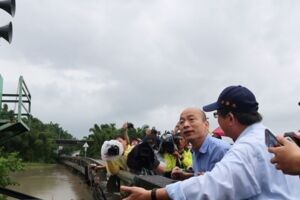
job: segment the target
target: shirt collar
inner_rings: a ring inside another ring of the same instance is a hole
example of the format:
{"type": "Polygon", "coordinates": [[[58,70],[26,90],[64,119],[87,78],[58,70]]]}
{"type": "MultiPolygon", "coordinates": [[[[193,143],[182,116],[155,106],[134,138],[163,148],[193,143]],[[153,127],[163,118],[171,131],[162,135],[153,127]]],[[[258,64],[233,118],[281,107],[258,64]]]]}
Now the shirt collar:
{"type": "Polygon", "coordinates": [[[198,151],[194,149],[193,150],[192,148],[193,152],[197,153],[200,152],[198,153],[203,153],[203,154],[207,152],[208,151],[209,143],[210,139],[211,141],[211,137],[208,133],[207,136],[206,136],[204,141],[198,151]]]}
{"type": "Polygon", "coordinates": [[[243,137],[249,133],[251,133],[251,130],[259,127],[263,127],[263,126],[262,122],[259,122],[255,123],[251,125],[250,125],[245,129],[243,131],[239,136],[235,142],[235,143],[237,142],[243,137]]]}

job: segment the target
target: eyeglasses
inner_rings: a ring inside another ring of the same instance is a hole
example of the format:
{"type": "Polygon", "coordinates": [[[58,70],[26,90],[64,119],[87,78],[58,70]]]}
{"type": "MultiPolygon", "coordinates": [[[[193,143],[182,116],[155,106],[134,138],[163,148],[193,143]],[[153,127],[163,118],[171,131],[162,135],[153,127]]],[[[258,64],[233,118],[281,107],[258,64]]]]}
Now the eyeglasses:
{"type": "Polygon", "coordinates": [[[218,118],[219,115],[218,112],[214,112],[213,114],[214,118],[218,118]]]}
{"type": "Polygon", "coordinates": [[[230,111],[225,111],[225,112],[221,110],[219,110],[213,113],[214,118],[219,118],[220,116],[225,117],[229,115],[229,114],[234,112],[230,111]]]}

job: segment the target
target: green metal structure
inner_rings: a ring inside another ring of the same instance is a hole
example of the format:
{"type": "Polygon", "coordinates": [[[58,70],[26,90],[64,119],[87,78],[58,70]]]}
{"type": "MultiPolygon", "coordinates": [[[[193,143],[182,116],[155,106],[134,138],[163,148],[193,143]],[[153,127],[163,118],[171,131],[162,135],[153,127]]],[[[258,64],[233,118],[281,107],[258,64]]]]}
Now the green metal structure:
{"type": "Polygon", "coordinates": [[[0,145],[5,143],[8,140],[13,137],[26,132],[30,130],[28,123],[31,116],[31,95],[24,80],[22,76],[20,76],[18,86],[17,94],[3,93],[3,79],[0,74],[0,145]],[[14,104],[16,110],[8,110],[8,104],[14,104]],[[23,122],[26,117],[27,119],[27,123],[23,122]]]}

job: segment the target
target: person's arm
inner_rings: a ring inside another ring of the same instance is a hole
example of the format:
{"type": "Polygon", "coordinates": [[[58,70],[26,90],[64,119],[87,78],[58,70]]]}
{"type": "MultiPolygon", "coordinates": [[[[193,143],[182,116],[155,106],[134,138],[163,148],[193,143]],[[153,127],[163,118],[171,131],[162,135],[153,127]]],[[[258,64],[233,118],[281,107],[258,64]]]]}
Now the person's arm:
{"type": "MultiPolygon", "coordinates": [[[[192,177],[183,181],[179,181],[168,185],[163,189],[157,189],[157,200],[162,199],[172,199],[176,200],[189,199],[245,199],[259,195],[261,191],[258,181],[254,175],[257,169],[253,166],[257,165],[258,161],[256,156],[257,154],[256,148],[252,146],[247,146],[243,146],[237,147],[235,151],[228,152],[222,160],[221,162],[217,163],[214,169],[210,172],[206,173],[202,176],[198,176],[192,177]],[[245,153],[248,156],[239,156],[245,153]]],[[[140,188],[121,187],[121,190],[131,194],[124,200],[138,200],[142,199],[149,200],[151,195],[150,191],[140,188]]],[[[266,168],[262,165],[259,171],[266,168]]]]}
{"type": "Polygon", "coordinates": [[[276,168],[283,171],[283,173],[293,175],[300,175],[300,149],[296,144],[281,136],[277,136],[278,141],[282,144],[282,146],[276,147],[269,147],[268,151],[275,154],[275,156],[271,159],[271,163],[275,164],[276,168]]]}
{"type": "MultiPolygon", "coordinates": [[[[170,184],[165,187],[170,198],[175,200],[190,199],[245,199],[256,196],[261,192],[260,186],[256,176],[255,176],[257,168],[257,161],[261,161],[260,156],[255,156],[258,152],[254,146],[239,145],[225,155],[221,161],[216,164],[212,171],[208,172],[201,176],[195,176],[188,179],[170,184]]],[[[263,163],[259,171],[266,168],[263,163]]],[[[265,148],[261,151],[265,151],[265,148]]]]}
{"type": "Polygon", "coordinates": [[[165,164],[161,162],[160,162],[158,166],[155,168],[155,172],[157,172],[159,174],[164,174],[165,172],[165,164]]]}
{"type": "MultiPolygon", "coordinates": [[[[128,193],[129,193],[129,196],[128,196],[122,200],[153,200],[155,199],[151,198],[151,190],[146,190],[142,188],[138,187],[135,187],[121,186],[121,191],[128,193]]],[[[157,200],[170,200],[170,199],[167,192],[165,188],[159,188],[161,189],[157,189],[154,194],[157,200]]]]}
{"type": "Polygon", "coordinates": [[[124,131],[124,136],[126,141],[128,145],[130,145],[130,141],[128,133],[128,122],[125,122],[122,127],[124,131]]]}

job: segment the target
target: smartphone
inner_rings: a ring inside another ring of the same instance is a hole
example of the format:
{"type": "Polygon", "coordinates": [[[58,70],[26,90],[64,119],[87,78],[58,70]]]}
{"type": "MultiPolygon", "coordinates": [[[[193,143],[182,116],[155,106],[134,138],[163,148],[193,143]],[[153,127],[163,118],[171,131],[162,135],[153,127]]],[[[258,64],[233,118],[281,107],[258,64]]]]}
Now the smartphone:
{"type": "Polygon", "coordinates": [[[295,143],[300,147],[300,136],[294,132],[286,132],[285,134],[284,132],[284,137],[291,141],[295,143]]]}
{"type": "Polygon", "coordinates": [[[279,143],[276,137],[269,129],[265,129],[265,142],[267,147],[273,147],[280,146],[283,145],[279,143]]]}

